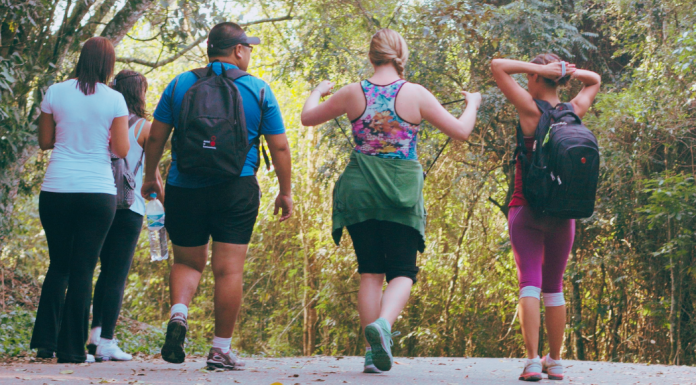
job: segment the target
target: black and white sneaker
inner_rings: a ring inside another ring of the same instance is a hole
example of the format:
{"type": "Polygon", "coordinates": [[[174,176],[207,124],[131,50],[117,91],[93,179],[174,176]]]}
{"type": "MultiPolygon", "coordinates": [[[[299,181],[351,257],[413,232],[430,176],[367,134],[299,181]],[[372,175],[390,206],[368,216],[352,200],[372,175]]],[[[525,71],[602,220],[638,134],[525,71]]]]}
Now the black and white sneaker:
{"type": "Polygon", "coordinates": [[[186,354],[184,349],[185,345],[186,334],[188,329],[187,320],[183,313],[176,313],[172,315],[168,324],[164,345],[161,350],[162,358],[166,361],[172,363],[183,363],[185,359],[186,354]]]}
{"type": "Polygon", "coordinates": [[[208,368],[212,370],[216,369],[233,370],[240,370],[244,368],[245,362],[239,358],[230,350],[224,354],[220,348],[211,348],[208,355],[207,364],[208,368]]]}

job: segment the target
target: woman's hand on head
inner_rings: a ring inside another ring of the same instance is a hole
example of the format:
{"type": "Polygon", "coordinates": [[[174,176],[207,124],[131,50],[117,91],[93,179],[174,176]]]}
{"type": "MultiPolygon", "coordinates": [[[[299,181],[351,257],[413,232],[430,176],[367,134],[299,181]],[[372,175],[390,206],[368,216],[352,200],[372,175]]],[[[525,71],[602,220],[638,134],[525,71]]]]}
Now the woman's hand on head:
{"type": "Polygon", "coordinates": [[[473,104],[477,109],[481,105],[482,99],[482,95],[478,92],[472,93],[465,91],[461,91],[462,95],[464,95],[467,103],[467,105],[473,104]]]}
{"type": "Polygon", "coordinates": [[[319,92],[322,97],[326,96],[331,94],[335,83],[327,80],[323,80],[313,91],[314,92],[319,92]]]}
{"type": "Polygon", "coordinates": [[[572,75],[576,69],[575,64],[567,63],[566,61],[566,71],[564,76],[561,62],[555,62],[544,65],[542,65],[538,75],[551,80],[557,80],[566,75],[572,75]]]}

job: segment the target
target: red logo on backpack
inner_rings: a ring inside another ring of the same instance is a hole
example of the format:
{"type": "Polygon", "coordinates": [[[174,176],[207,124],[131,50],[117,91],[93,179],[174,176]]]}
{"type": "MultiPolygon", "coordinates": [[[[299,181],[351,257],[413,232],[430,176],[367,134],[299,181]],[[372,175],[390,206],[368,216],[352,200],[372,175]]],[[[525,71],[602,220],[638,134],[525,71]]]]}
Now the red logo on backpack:
{"type": "Polygon", "coordinates": [[[203,141],[203,148],[210,149],[216,149],[215,144],[216,146],[216,136],[211,136],[211,139],[208,141],[203,141]]]}

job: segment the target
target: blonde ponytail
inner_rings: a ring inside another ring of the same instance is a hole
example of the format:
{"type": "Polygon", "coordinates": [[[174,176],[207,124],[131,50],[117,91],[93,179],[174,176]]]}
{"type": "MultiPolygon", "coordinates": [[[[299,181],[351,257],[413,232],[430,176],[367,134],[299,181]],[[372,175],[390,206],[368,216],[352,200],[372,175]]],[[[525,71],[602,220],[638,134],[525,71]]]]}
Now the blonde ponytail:
{"type": "Polygon", "coordinates": [[[369,54],[369,58],[373,65],[378,66],[388,64],[392,64],[401,78],[404,78],[405,67],[408,60],[409,52],[406,42],[400,34],[388,28],[384,28],[376,32],[371,39],[369,54]]]}

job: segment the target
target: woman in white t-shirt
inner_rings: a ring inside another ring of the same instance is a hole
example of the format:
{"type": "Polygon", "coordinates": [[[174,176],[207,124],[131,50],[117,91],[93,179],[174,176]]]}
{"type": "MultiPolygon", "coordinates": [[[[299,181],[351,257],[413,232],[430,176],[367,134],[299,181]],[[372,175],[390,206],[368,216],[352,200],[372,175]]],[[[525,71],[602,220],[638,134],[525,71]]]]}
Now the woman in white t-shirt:
{"type": "Polygon", "coordinates": [[[129,70],[122,70],[116,75],[111,87],[124,96],[129,112],[129,131],[130,149],[126,158],[128,166],[135,176],[136,183],[134,192],[135,202],[127,209],[118,209],[100,254],[101,268],[94,292],[92,315],[92,327],[87,347],[90,354],[94,354],[97,361],[127,361],[132,359],[131,355],[122,351],[114,338],[114,332],[121,307],[126,281],[141,230],[145,208],[145,202],[140,191],[143,179],[144,147],[150,131],[150,124],[147,120],[146,104],[147,80],[142,74],[129,70]]]}
{"type": "Polygon", "coordinates": [[[111,164],[110,152],[120,157],[126,157],[130,147],[128,135],[128,109],[123,96],[106,85],[113,73],[115,58],[114,47],[108,39],[95,36],[84,43],[76,68],[76,77],[49,87],[41,104],[41,115],[39,119],[39,144],[42,150],[53,149],[40,193],[39,212],[49,247],[50,265],[44,281],[30,348],[38,348],[37,358],[51,358],[56,351],[59,363],[93,362],[94,357],[86,354],[85,349],[92,289],[92,277],[99,254],[116,212],[116,190],[111,164]]]}

